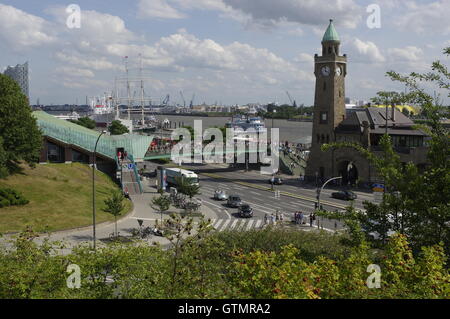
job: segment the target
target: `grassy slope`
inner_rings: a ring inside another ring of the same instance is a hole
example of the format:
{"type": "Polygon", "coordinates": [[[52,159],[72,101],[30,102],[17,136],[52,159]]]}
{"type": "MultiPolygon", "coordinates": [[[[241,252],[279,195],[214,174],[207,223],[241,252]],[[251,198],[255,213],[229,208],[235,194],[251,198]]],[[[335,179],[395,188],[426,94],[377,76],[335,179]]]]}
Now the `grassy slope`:
{"type": "MultiPolygon", "coordinates": [[[[38,165],[33,169],[24,166],[24,173],[11,176],[6,179],[0,181],[0,186],[13,188],[21,192],[31,203],[24,206],[19,206],[0,208],[0,232],[9,232],[20,231],[31,225],[35,231],[42,231],[46,229],[51,231],[86,226],[92,224],[92,171],[88,165],[74,163],[72,164],[52,164],[38,165]]],[[[113,216],[101,210],[105,207],[103,202],[118,186],[106,175],[97,171],[96,176],[96,222],[113,221],[113,216]]],[[[126,207],[123,213],[128,212],[132,204],[126,200],[126,207]]]]}

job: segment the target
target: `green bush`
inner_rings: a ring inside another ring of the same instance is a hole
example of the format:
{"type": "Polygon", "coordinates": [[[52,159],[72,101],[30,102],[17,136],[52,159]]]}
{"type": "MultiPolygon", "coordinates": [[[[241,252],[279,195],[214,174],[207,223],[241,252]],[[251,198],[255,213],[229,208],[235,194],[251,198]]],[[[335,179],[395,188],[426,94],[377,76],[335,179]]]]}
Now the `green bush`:
{"type": "Polygon", "coordinates": [[[23,197],[23,195],[16,191],[16,190],[8,188],[0,188],[0,208],[10,206],[25,205],[29,203],[27,199],[23,197]]]}

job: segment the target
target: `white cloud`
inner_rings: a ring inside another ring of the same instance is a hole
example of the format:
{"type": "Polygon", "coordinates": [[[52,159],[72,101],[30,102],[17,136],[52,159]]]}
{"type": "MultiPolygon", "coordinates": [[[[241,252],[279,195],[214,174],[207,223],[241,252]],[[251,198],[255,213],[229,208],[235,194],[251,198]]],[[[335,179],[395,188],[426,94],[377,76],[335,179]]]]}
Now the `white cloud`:
{"type": "Polygon", "coordinates": [[[361,19],[361,14],[365,11],[352,0],[340,0],[332,3],[328,0],[305,0],[301,1],[295,0],[278,0],[275,4],[273,0],[260,0],[256,1],[250,0],[223,0],[225,4],[235,9],[245,13],[251,16],[254,22],[267,25],[275,25],[280,22],[286,21],[315,26],[325,24],[329,18],[334,18],[337,25],[341,25],[350,28],[355,28],[361,19]]]}
{"type": "Polygon", "coordinates": [[[60,51],[55,53],[56,59],[62,62],[83,67],[90,68],[96,70],[121,70],[124,68],[119,65],[113,63],[109,61],[104,57],[98,58],[91,58],[84,56],[82,56],[76,53],[68,51],[69,52],[60,51]]]}
{"type": "Polygon", "coordinates": [[[185,18],[185,15],[180,12],[176,9],[171,6],[166,0],[139,0],[138,5],[138,17],[143,18],[149,18],[172,19],[178,19],[185,18]]]}
{"type": "Polygon", "coordinates": [[[385,62],[385,58],[379,49],[376,44],[370,41],[363,41],[357,38],[355,38],[349,41],[344,41],[344,51],[348,51],[349,60],[353,62],[359,62],[372,63],[385,62]]]}
{"type": "Polygon", "coordinates": [[[87,69],[78,68],[72,67],[67,67],[63,66],[55,69],[55,72],[58,74],[66,75],[74,77],[87,77],[92,78],[95,76],[93,72],[91,70],[87,69]]]}
{"type": "Polygon", "coordinates": [[[294,57],[294,61],[300,63],[305,63],[312,64],[314,62],[314,58],[312,54],[304,53],[300,53],[300,55],[299,53],[295,59],[294,57]]]}
{"type": "Polygon", "coordinates": [[[32,47],[44,45],[55,42],[56,38],[51,30],[51,25],[45,20],[37,16],[29,14],[21,10],[11,6],[0,4],[0,42],[4,42],[9,46],[16,50],[20,50],[28,47],[32,47]]]}
{"type": "Polygon", "coordinates": [[[404,7],[400,16],[399,14],[394,23],[403,30],[412,31],[418,34],[426,34],[429,32],[438,32],[441,34],[446,35],[450,34],[450,25],[449,21],[450,11],[450,0],[440,0],[426,3],[413,1],[406,1],[403,3],[404,7]]]}
{"type": "Polygon", "coordinates": [[[390,56],[393,61],[406,62],[413,62],[423,60],[423,50],[420,48],[413,46],[408,46],[404,48],[394,48],[388,49],[388,52],[390,56]]]}

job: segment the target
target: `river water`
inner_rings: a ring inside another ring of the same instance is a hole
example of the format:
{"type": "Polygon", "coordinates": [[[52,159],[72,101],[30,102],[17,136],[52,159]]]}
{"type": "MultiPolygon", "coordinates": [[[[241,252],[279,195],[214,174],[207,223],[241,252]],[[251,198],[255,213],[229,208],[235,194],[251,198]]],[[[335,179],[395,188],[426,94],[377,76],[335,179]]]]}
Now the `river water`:
{"type": "MultiPolygon", "coordinates": [[[[270,130],[272,127],[279,129],[279,137],[280,141],[288,141],[294,143],[310,143],[312,132],[312,122],[301,122],[278,119],[273,119],[273,127],[272,125],[272,119],[266,119],[265,124],[268,131],[268,137],[270,140],[270,130]]],[[[223,127],[227,122],[231,121],[231,117],[202,117],[190,116],[168,115],[154,115],[159,120],[167,119],[173,123],[177,123],[177,128],[179,123],[186,126],[194,126],[194,120],[202,120],[202,125],[203,129],[216,126],[223,127]]],[[[139,119],[142,117],[138,114],[132,114],[132,119],[139,119]]],[[[47,112],[54,115],[65,113],[63,112],[47,112]]],[[[109,121],[113,120],[113,115],[107,117],[105,120],[109,121]]],[[[126,115],[121,115],[121,118],[126,118],[126,115]]],[[[86,115],[79,112],[80,116],[84,116],[86,115]]]]}
{"type": "MultiPolygon", "coordinates": [[[[304,140],[310,138],[312,133],[312,122],[300,122],[277,119],[273,119],[273,128],[279,128],[279,135],[280,141],[287,141],[295,143],[307,143],[309,142],[304,140]]],[[[202,117],[188,116],[166,115],[156,115],[157,120],[163,120],[167,118],[170,121],[176,123],[180,123],[187,126],[194,126],[194,120],[202,120],[202,125],[203,129],[216,126],[223,127],[226,123],[231,121],[231,117],[202,117]]],[[[266,119],[265,124],[268,131],[268,136],[270,136],[270,130],[272,127],[272,119],[266,119]]]]}

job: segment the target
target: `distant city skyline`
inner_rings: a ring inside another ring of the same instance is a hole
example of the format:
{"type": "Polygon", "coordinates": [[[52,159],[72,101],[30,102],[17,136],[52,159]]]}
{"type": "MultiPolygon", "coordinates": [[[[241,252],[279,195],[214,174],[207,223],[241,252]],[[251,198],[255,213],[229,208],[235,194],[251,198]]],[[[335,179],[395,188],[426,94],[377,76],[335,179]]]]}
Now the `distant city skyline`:
{"type": "Polygon", "coordinates": [[[71,13],[66,12],[67,2],[45,0],[34,2],[23,0],[2,0],[0,4],[0,70],[29,61],[29,86],[30,104],[36,104],[38,97],[41,104],[84,104],[86,96],[97,96],[113,90],[115,76],[124,76],[124,56],[128,57],[130,68],[137,68],[141,59],[144,70],[151,76],[146,92],[156,105],[169,93],[173,102],[182,104],[179,92],[182,91],[188,100],[195,94],[195,104],[222,102],[226,105],[277,102],[281,104],[290,103],[286,90],[298,104],[313,105],[314,83],[313,64],[314,54],[320,53],[320,43],[330,18],[334,19],[342,43],[341,50],[348,55],[348,75],[346,79],[346,96],[354,100],[368,101],[380,90],[403,91],[403,87],[385,76],[386,71],[393,70],[403,73],[428,71],[432,62],[439,59],[448,64],[442,54],[443,48],[450,45],[450,26],[447,20],[450,15],[450,0],[426,0],[376,1],[380,9],[380,28],[370,28],[366,21],[371,14],[367,10],[372,1],[322,1],[280,0],[276,2],[267,0],[138,0],[129,2],[81,1],[73,2],[80,6],[80,29],[67,23],[71,13]]]}
{"type": "Polygon", "coordinates": [[[29,85],[28,66],[28,62],[26,62],[22,64],[18,64],[15,66],[8,66],[3,73],[3,74],[7,75],[13,79],[20,87],[23,93],[29,98],[29,85]]]}

